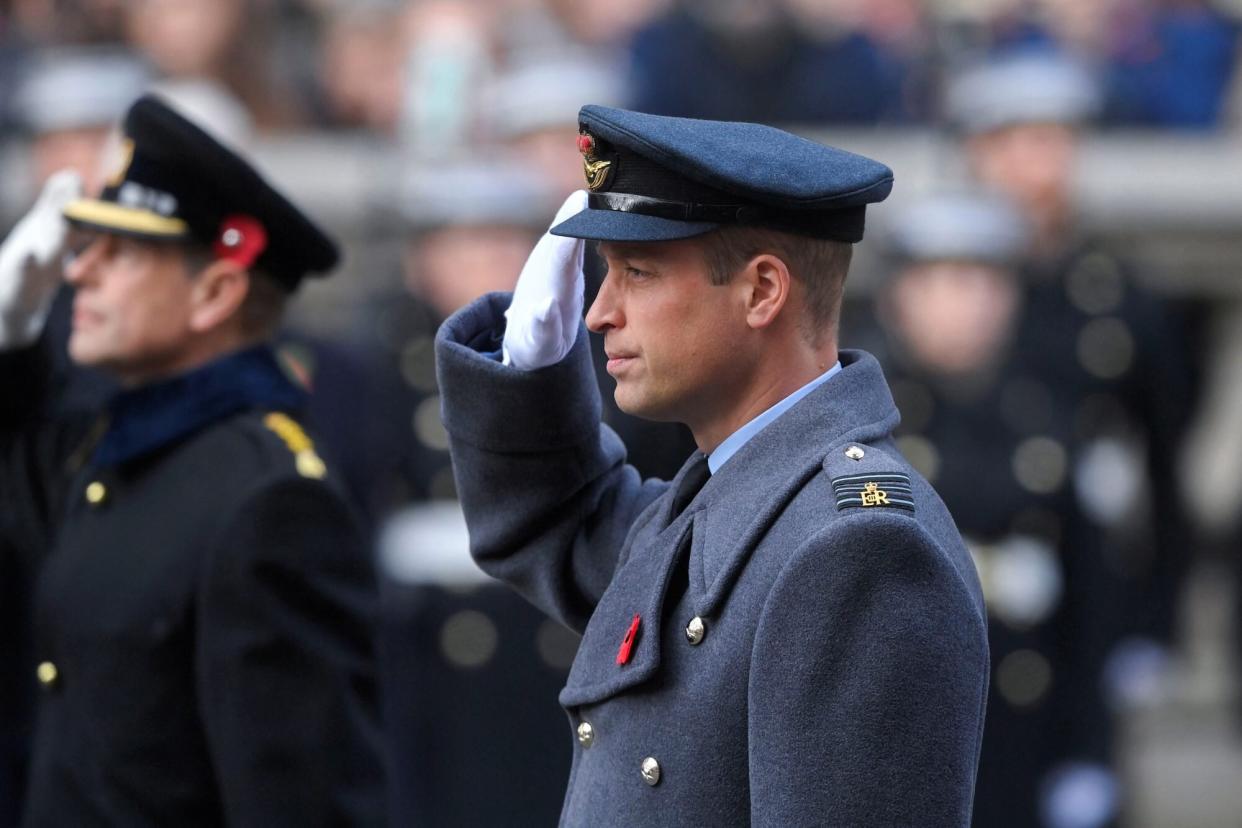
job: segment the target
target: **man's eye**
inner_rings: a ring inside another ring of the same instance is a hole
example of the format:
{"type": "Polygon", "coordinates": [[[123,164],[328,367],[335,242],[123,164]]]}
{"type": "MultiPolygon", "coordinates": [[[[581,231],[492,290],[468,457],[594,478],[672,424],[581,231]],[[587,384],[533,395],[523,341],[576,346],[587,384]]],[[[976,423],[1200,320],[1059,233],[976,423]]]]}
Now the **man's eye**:
{"type": "Polygon", "coordinates": [[[625,271],[626,275],[631,278],[645,278],[651,275],[649,272],[632,267],[626,266],[625,271]]]}
{"type": "Polygon", "coordinates": [[[64,249],[65,257],[70,260],[79,256],[92,244],[96,237],[92,234],[81,232],[71,232],[67,237],[64,249]]]}

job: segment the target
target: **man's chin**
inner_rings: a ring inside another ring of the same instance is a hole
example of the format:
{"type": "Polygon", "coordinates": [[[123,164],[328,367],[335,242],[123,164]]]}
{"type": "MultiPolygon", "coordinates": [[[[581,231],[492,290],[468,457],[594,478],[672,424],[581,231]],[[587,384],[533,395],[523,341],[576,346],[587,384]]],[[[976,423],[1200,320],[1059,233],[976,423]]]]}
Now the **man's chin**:
{"type": "Polygon", "coordinates": [[[655,401],[632,394],[627,393],[622,383],[618,383],[614,396],[617,406],[623,413],[646,420],[664,422],[681,422],[676,414],[655,401]]]}
{"type": "Polygon", "coordinates": [[[87,336],[75,332],[70,336],[67,349],[70,359],[77,365],[85,367],[97,368],[105,366],[108,361],[106,354],[87,336]]]}

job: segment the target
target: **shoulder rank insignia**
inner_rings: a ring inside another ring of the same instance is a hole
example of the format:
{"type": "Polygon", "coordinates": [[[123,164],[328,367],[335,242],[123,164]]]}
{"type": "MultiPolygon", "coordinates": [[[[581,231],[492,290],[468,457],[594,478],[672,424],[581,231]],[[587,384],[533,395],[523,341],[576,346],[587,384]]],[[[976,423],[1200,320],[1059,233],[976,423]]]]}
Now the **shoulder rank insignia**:
{"type": "Polygon", "coordinates": [[[915,511],[909,475],[889,471],[889,473],[860,474],[850,475],[834,478],[832,484],[838,509],[858,507],[863,508],[888,507],[915,511]]]}
{"type": "Polygon", "coordinates": [[[279,412],[273,412],[265,416],[264,425],[279,437],[294,455],[296,468],[299,474],[307,478],[320,479],[326,475],[326,465],[314,450],[313,442],[298,423],[288,416],[279,412]]]}

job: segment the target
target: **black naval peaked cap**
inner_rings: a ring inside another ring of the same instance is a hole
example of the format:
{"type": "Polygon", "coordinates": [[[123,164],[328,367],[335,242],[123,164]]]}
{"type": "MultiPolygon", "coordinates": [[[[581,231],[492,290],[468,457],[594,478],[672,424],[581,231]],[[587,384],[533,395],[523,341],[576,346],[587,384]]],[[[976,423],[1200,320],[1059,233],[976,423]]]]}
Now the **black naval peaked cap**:
{"type": "Polygon", "coordinates": [[[319,227],[265,180],[252,166],[154,95],[144,95],[131,106],[124,118],[121,160],[99,197],[78,199],[65,206],[63,213],[72,223],[110,233],[157,241],[197,241],[211,247],[218,258],[229,258],[265,272],[292,291],[305,275],[326,274],[339,262],[338,247],[319,227]]]}
{"type": "Polygon", "coordinates": [[[807,140],[776,128],[752,123],[711,121],[652,115],[588,104],[580,110],[578,147],[583,156],[589,208],[551,229],[557,235],[608,241],[662,241],[692,237],[728,225],[758,226],[821,239],[856,242],[863,238],[866,205],[886,199],[893,185],[893,172],[886,166],[869,158],[807,140]]]}

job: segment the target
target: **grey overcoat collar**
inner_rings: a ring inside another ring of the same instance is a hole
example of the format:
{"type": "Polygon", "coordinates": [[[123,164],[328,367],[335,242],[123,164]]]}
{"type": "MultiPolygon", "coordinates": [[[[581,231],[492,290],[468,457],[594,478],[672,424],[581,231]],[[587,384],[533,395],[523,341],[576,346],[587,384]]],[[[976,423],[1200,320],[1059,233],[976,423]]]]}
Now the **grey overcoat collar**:
{"type": "MultiPolygon", "coordinates": [[[[657,501],[650,532],[632,532],[613,579],[590,619],[578,655],[560,699],[566,707],[594,703],[649,679],[659,668],[665,592],[687,534],[691,537],[689,593],[697,614],[707,619],[715,615],[728,596],[753,549],[795,494],[818,472],[831,452],[852,442],[866,442],[887,437],[900,420],[878,362],[864,351],[840,351],[843,370],[757,434],[715,473],[680,517],[671,518],[671,494],[699,455],[692,455],[674,478],[670,490],[657,501]],[[617,646],[635,615],[641,618],[636,645],[627,664],[616,664],[617,646]]],[[[824,509],[835,509],[834,503],[825,501],[824,509]]]]}

